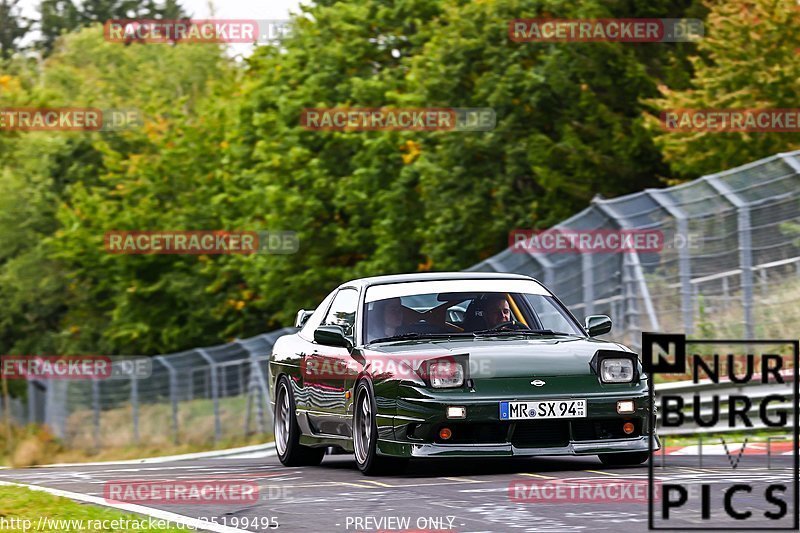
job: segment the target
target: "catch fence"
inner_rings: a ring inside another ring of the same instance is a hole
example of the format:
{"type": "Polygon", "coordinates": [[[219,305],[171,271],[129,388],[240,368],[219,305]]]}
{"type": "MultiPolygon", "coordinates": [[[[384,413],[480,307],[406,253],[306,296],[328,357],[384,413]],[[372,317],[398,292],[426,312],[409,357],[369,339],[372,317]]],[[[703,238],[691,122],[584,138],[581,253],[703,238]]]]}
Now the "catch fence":
{"type": "MultiPolygon", "coordinates": [[[[682,332],[697,338],[795,338],[800,316],[800,151],[775,156],[674,187],[649,190],[613,199],[594,198],[590,206],[555,227],[566,230],[655,230],[663,232],[665,246],[660,253],[530,253],[509,248],[466,270],[470,271],[523,273],[545,282],[580,319],[593,314],[608,314],[616,324],[609,337],[638,348],[642,331],[682,332]]],[[[288,328],[227,344],[154,357],[151,378],[123,380],[29,380],[26,414],[17,403],[11,406],[14,417],[47,424],[68,446],[97,449],[135,444],[183,443],[203,445],[254,433],[271,434],[266,361],[276,338],[296,330],[288,328]]]]}

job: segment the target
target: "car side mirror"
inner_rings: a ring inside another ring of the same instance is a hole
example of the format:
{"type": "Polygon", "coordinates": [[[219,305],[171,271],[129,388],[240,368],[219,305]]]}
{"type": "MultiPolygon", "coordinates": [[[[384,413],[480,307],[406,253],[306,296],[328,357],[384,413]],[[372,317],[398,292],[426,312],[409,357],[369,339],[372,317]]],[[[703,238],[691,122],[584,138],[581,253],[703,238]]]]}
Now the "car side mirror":
{"type": "Polygon", "coordinates": [[[592,315],[585,318],[585,328],[589,336],[593,337],[605,334],[611,331],[612,327],[612,322],[609,316],[603,315],[592,315]]]}
{"type": "Polygon", "coordinates": [[[353,345],[351,341],[346,337],[342,326],[334,325],[324,325],[317,328],[314,332],[314,341],[320,344],[328,346],[345,347],[343,348],[351,349],[353,345]]]}
{"type": "Polygon", "coordinates": [[[302,309],[297,312],[295,323],[295,328],[302,328],[308,319],[311,317],[315,310],[306,310],[302,309]]]}

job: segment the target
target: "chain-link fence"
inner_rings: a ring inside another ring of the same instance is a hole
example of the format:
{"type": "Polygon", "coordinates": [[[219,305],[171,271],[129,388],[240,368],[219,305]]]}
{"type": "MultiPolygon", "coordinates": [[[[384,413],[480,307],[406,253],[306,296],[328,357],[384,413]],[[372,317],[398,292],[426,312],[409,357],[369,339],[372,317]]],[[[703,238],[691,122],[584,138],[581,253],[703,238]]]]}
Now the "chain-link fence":
{"type": "MultiPolygon", "coordinates": [[[[88,450],[96,450],[133,444],[185,444],[202,446],[256,433],[271,433],[271,416],[267,394],[267,361],[275,339],[295,329],[288,328],[222,345],[153,357],[147,369],[149,375],[145,378],[135,373],[128,378],[117,376],[113,371],[111,379],[51,380],[28,380],[28,421],[43,422],[68,446],[88,450]]],[[[114,365],[124,364],[115,360],[114,365]]]]}
{"type": "Polygon", "coordinates": [[[594,314],[608,314],[616,324],[612,337],[638,348],[642,330],[672,332],[708,338],[795,338],[800,314],[797,303],[800,292],[800,151],[775,156],[671,188],[646,191],[613,199],[595,198],[588,208],[557,225],[555,229],[588,231],[601,230],[653,230],[663,232],[663,250],[657,253],[631,251],[624,253],[530,253],[510,248],[468,269],[474,271],[514,272],[530,275],[544,282],[580,318],[594,314]]]}
{"type": "MultiPolygon", "coordinates": [[[[665,247],[658,253],[521,253],[510,248],[468,269],[474,271],[516,272],[533,276],[551,288],[578,317],[607,313],[617,325],[610,336],[638,348],[641,330],[677,332],[710,337],[791,338],[800,315],[800,198],[800,151],[776,156],[668,189],[650,190],[610,200],[596,198],[591,206],[555,227],[578,230],[661,230],[665,247]]],[[[46,423],[68,446],[95,449],[140,443],[185,443],[203,445],[246,434],[272,432],[267,393],[266,362],[275,339],[295,329],[287,328],[229,344],[154,357],[149,379],[69,381],[28,381],[27,421],[46,423]]]]}

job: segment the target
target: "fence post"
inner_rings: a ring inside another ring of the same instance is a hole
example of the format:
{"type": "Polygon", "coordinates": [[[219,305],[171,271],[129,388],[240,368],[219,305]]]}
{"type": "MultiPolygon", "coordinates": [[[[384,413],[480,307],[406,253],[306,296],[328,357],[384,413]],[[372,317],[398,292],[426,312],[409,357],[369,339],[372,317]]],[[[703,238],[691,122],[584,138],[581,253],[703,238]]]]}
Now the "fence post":
{"type": "Polygon", "coordinates": [[[680,293],[681,297],[681,311],[685,334],[690,335],[694,333],[694,310],[692,301],[693,293],[691,285],[691,264],[690,260],[688,219],[685,213],[675,204],[670,196],[663,191],[648,189],[644,191],[676,220],[676,229],[682,237],[683,246],[678,249],[679,263],[679,276],[681,287],[680,293]]]}
{"type": "Polygon", "coordinates": [[[221,423],[219,409],[219,387],[216,363],[206,351],[205,349],[200,348],[195,350],[209,363],[211,383],[211,391],[213,403],[214,419],[214,441],[217,442],[221,436],[221,423]]]}
{"type": "Polygon", "coordinates": [[[555,282],[554,275],[554,266],[551,260],[544,254],[540,252],[535,252],[527,250],[528,255],[535,261],[541,265],[543,272],[543,279],[541,280],[550,290],[554,290],[553,287],[555,282]]]}
{"type": "Polygon", "coordinates": [[[247,386],[249,395],[254,387],[258,388],[260,400],[256,405],[256,415],[259,429],[263,434],[266,430],[266,424],[264,421],[264,404],[269,412],[270,418],[272,418],[272,406],[269,401],[269,386],[263,372],[261,370],[261,366],[257,354],[252,350],[243,342],[237,339],[235,342],[245,350],[250,360],[250,382],[247,386]]]}
{"type": "Polygon", "coordinates": [[[36,419],[36,408],[34,394],[35,390],[35,386],[32,380],[27,380],[27,396],[28,418],[28,424],[32,424],[38,421],[36,419]]]}
{"type": "Polygon", "coordinates": [[[244,434],[245,436],[249,435],[249,426],[252,409],[253,394],[249,390],[247,394],[245,415],[244,424],[244,434]]]}
{"type": "Polygon", "coordinates": [[[729,309],[730,305],[730,293],[729,284],[727,276],[726,276],[721,279],[722,284],[723,300],[723,306],[724,310],[729,309]]]}
{"type": "Polygon", "coordinates": [[[45,424],[53,430],[54,435],[62,439],[66,439],[66,423],[68,404],[68,388],[71,382],[62,380],[44,379],[46,380],[39,380],[44,389],[44,416],[45,424]]]}
{"type": "Polygon", "coordinates": [[[640,343],[635,332],[640,331],[638,319],[639,312],[637,306],[634,281],[631,272],[632,268],[629,255],[625,254],[623,260],[623,272],[622,276],[623,292],[623,325],[625,333],[630,334],[630,343],[638,347],[640,343]]]}
{"type": "Polygon", "coordinates": [[[250,380],[247,389],[247,399],[245,419],[244,423],[245,435],[250,435],[250,421],[253,409],[253,402],[255,398],[255,403],[257,430],[259,434],[264,434],[266,426],[264,418],[264,411],[263,407],[265,399],[259,386],[257,372],[251,369],[250,380]]]}
{"type": "Polygon", "coordinates": [[[730,203],[736,208],[738,217],[737,223],[739,235],[739,242],[741,279],[743,298],[745,337],[749,339],[754,338],[753,307],[753,281],[751,224],[749,204],[741,198],[717,175],[711,175],[703,178],[730,203]]]}
{"type": "Polygon", "coordinates": [[[139,444],[139,406],[138,383],[137,375],[133,374],[131,376],[131,394],[130,398],[132,409],[133,435],[134,443],[139,444]]]}
{"type": "Polygon", "coordinates": [[[585,251],[582,255],[582,272],[583,294],[585,317],[589,316],[594,314],[594,306],[595,302],[594,289],[594,275],[592,256],[591,251],[585,251]]]}
{"type": "MultiPolygon", "coordinates": [[[[637,251],[632,250],[624,254],[623,265],[623,280],[625,276],[626,263],[630,271],[629,278],[631,285],[630,298],[634,298],[637,289],[644,303],[651,328],[656,331],[660,331],[660,326],[650,294],[637,251]]],[[[612,204],[597,195],[590,203],[596,207],[608,218],[615,222],[620,229],[635,229],[632,225],[612,204]]],[[[632,333],[632,345],[640,347],[640,339],[637,333],[641,331],[637,323],[631,323],[632,333]]],[[[629,308],[631,313],[638,313],[633,305],[629,308]]]]}
{"type": "Polygon", "coordinates": [[[168,370],[169,376],[169,381],[170,399],[172,407],[172,417],[173,437],[175,445],[179,443],[178,409],[177,396],[177,379],[176,370],[172,364],[167,361],[165,357],[161,356],[155,356],[154,359],[158,361],[168,370]]]}
{"type": "Polygon", "coordinates": [[[99,382],[96,378],[92,378],[91,382],[92,384],[92,398],[93,420],[93,437],[95,449],[100,450],[100,391],[99,382]]]}

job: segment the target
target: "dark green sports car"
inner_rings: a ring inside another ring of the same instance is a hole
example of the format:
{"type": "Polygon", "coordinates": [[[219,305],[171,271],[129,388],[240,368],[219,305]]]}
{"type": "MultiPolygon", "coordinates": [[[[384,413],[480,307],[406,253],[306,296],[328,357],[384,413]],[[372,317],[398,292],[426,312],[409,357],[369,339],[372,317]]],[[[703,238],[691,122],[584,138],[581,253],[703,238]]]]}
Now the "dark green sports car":
{"type": "Polygon", "coordinates": [[[622,345],[594,338],[611,330],[611,320],[605,316],[590,316],[583,328],[558,299],[536,280],[522,275],[475,273],[438,273],[373,277],[344,283],[325,298],[315,311],[298,311],[297,333],[278,339],[269,362],[271,401],[274,407],[274,432],[277,452],[283,465],[318,465],[330,445],[354,454],[359,468],[367,474],[398,470],[411,458],[444,457],[504,457],[558,455],[598,455],[605,464],[640,464],[648,459],[648,434],[654,426],[647,381],[637,354],[622,345]]]}

